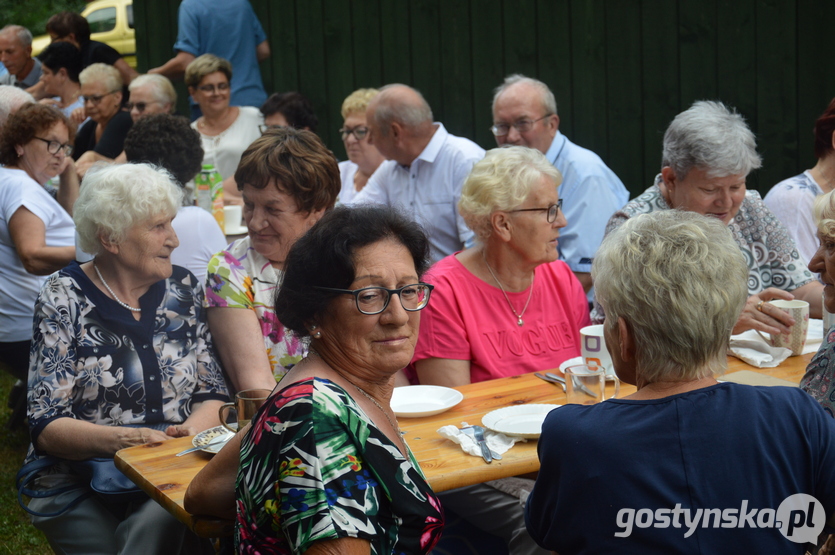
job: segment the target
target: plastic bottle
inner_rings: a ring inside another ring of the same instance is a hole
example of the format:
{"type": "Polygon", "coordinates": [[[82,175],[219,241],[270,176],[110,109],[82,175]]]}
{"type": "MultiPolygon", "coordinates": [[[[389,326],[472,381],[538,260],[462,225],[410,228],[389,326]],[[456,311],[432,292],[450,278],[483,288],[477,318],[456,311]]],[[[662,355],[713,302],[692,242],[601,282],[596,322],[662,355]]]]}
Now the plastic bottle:
{"type": "Polygon", "coordinates": [[[224,212],[222,176],[217,172],[212,164],[203,164],[201,172],[194,179],[198,206],[210,212],[213,216],[222,230],[225,228],[224,223],[224,212]]]}

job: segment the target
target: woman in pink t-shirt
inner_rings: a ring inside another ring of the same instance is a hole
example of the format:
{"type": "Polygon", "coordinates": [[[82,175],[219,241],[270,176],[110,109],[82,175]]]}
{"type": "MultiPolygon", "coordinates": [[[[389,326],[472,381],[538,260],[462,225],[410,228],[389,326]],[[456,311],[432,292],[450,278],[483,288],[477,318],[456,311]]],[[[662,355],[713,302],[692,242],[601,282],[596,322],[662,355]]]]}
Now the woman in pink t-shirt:
{"type": "Polygon", "coordinates": [[[477,245],[440,260],[427,274],[426,281],[435,285],[432,302],[423,313],[413,364],[419,383],[453,386],[558,367],[561,362],[580,355],[580,328],[590,324],[587,300],[581,285],[567,265],[558,259],[559,229],[567,225],[558,196],[561,174],[538,150],[522,147],[507,147],[490,150],[483,160],[475,164],[464,185],[458,207],[463,218],[479,239],[477,245]]]}

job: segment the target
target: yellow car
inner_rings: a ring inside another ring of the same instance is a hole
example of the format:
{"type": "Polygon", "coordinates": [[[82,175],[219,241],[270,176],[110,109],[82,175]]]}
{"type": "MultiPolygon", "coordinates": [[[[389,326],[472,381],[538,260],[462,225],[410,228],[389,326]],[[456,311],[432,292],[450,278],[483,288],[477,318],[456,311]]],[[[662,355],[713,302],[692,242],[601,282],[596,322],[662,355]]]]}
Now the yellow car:
{"type": "MultiPolygon", "coordinates": [[[[106,43],[120,53],[128,65],[135,69],[137,64],[136,59],[136,48],[132,0],[96,0],[89,3],[81,13],[89,22],[91,33],[91,40],[106,43]]],[[[39,54],[51,41],[49,35],[43,35],[33,38],[33,55],[39,54]]]]}

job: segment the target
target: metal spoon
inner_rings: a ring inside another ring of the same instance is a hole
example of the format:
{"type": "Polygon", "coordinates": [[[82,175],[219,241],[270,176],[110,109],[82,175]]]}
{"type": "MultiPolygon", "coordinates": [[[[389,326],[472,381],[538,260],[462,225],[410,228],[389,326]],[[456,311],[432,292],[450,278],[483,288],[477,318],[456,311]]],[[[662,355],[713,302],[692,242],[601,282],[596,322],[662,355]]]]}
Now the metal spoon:
{"type": "Polygon", "coordinates": [[[559,377],[555,375],[550,373],[546,375],[535,371],[534,375],[539,378],[545,381],[550,383],[554,383],[560,385],[565,392],[565,383],[564,379],[560,379],[559,377]]]}

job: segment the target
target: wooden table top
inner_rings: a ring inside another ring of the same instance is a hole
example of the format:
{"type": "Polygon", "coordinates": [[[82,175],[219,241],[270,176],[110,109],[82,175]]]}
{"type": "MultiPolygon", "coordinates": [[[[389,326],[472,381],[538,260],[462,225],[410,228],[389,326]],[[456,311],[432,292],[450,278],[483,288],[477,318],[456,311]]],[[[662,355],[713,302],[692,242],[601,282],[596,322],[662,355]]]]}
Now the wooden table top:
{"type": "MultiPolygon", "coordinates": [[[[428,481],[436,492],[537,471],[539,467],[535,439],[518,443],[503,455],[503,460],[486,464],[481,458],[464,454],[460,447],[438,435],[436,430],[445,425],[480,424],[485,414],[498,408],[532,403],[563,404],[566,396],[561,388],[543,381],[530,374],[516,376],[458,387],[465,399],[455,407],[438,415],[420,418],[400,418],[399,424],[428,481]]],[[[200,451],[180,457],[173,455],[192,446],[190,437],[122,449],[115,455],[116,466],[159,503],[198,534],[205,537],[217,537],[231,534],[233,522],[189,514],[183,507],[183,499],[189,483],[212,456],[200,451]]],[[[757,369],[733,357],[728,358],[728,373],[746,370],[798,384],[813,353],[789,358],[777,368],[757,369]]],[[[621,384],[620,397],[634,393],[635,386],[621,384]]]]}

